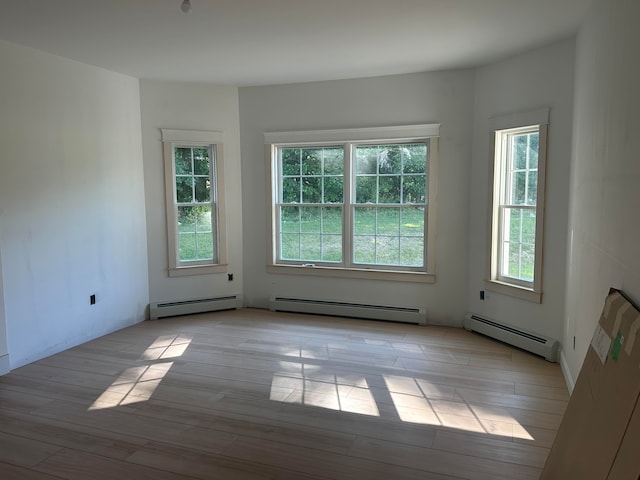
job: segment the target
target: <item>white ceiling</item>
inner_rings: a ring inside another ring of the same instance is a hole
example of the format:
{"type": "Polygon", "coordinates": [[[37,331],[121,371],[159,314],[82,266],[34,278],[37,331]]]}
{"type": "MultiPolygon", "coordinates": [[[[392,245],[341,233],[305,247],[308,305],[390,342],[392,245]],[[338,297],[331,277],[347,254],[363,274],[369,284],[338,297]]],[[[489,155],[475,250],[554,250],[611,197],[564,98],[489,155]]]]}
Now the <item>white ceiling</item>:
{"type": "Polygon", "coordinates": [[[139,78],[199,82],[244,86],[374,76],[476,66],[567,37],[576,32],[592,0],[192,0],[193,10],[187,15],[180,11],[181,0],[0,0],[0,38],[139,78]]]}

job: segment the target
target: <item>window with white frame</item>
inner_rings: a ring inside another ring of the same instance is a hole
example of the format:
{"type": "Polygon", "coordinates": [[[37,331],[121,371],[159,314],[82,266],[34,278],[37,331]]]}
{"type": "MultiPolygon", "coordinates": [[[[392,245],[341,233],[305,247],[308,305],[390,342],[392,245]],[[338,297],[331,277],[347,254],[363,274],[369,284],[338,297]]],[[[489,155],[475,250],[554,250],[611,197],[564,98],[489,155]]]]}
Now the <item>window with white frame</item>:
{"type": "Polygon", "coordinates": [[[162,137],[164,148],[166,187],[166,201],[168,230],[169,272],[170,276],[211,273],[225,270],[225,251],[224,212],[222,172],[223,161],[222,132],[212,132],[172,130],[162,129],[162,137]]]}
{"type": "Polygon", "coordinates": [[[343,275],[346,271],[433,274],[433,240],[435,228],[433,198],[435,180],[438,125],[423,125],[380,129],[362,129],[264,134],[268,145],[271,176],[272,246],[272,266],[303,267],[314,270],[313,274],[343,275]]]}
{"type": "Polygon", "coordinates": [[[494,133],[493,199],[492,213],[490,275],[488,288],[536,302],[541,302],[542,288],[542,262],[544,195],[548,110],[537,113],[543,122],[529,125],[496,129],[494,133]]]}

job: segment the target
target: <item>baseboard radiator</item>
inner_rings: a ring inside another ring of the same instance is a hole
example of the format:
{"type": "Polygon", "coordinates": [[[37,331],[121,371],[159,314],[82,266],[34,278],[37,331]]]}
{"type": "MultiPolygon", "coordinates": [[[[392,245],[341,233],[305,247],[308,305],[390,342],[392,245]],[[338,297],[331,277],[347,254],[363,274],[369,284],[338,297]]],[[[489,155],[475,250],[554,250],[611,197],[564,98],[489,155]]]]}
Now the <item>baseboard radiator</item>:
{"type": "Polygon", "coordinates": [[[158,302],[150,303],[150,320],[156,320],[160,318],[217,311],[224,310],[237,309],[242,307],[241,297],[237,295],[189,300],[158,302]]]}
{"type": "Polygon", "coordinates": [[[269,310],[274,311],[279,311],[299,313],[317,314],[334,316],[391,321],[426,325],[426,314],[424,308],[384,305],[376,305],[324,300],[306,299],[283,297],[276,297],[270,299],[269,310]]]}
{"type": "Polygon", "coordinates": [[[470,313],[465,317],[464,328],[496,339],[540,356],[551,362],[558,362],[559,341],[553,339],[486,318],[475,314],[470,313]]]}

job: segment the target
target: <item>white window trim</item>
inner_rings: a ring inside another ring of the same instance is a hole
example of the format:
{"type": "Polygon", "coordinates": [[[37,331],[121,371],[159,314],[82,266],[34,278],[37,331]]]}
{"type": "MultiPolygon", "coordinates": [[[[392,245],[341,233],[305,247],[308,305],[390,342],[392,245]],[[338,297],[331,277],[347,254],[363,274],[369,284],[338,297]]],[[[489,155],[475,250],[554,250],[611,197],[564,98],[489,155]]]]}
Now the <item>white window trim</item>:
{"type": "Polygon", "coordinates": [[[439,145],[439,132],[440,124],[422,124],[417,125],[347,129],[280,132],[268,132],[264,134],[268,200],[267,204],[270,231],[268,236],[267,269],[268,273],[320,276],[325,277],[334,277],[427,283],[435,283],[436,278],[435,271],[437,207],[437,189],[439,145]],[[426,140],[430,142],[428,164],[428,189],[429,193],[425,226],[427,230],[425,237],[426,244],[425,269],[420,271],[367,268],[339,267],[319,265],[298,265],[276,264],[276,246],[275,235],[277,231],[276,193],[273,188],[273,183],[278,177],[277,164],[274,160],[277,149],[282,146],[310,146],[328,144],[347,144],[353,142],[397,142],[426,140]]]}
{"type": "Polygon", "coordinates": [[[543,268],[544,224],[546,169],[549,116],[549,108],[543,108],[524,112],[493,117],[491,121],[492,127],[492,135],[490,163],[490,205],[488,223],[488,238],[489,254],[487,258],[487,277],[485,281],[485,289],[535,303],[542,303],[543,291],[542,280],[543,268]],[[496,176],[496,153],[499,149],[496,131],[520,128],[532,126],[539,126],[538,179],[536,206],[536,219],[534,277],[531,287],[508,282],[498,276],[498,257],[499,249],[498,242],[500,237],[499,212],[500,203],[498,199],[501,185],[496,176]]]}
{"type": "Polygon", "coordinates": [[[224,163],[223,144],[224,136],[222,132],[166,129],[161,129],[165,172],[165,190],[169,265],[168,272],[169,276],[173,277],[219,273],[224,273],[228,270],[227,259],[225,199],[224,188],[224,163]],[[215,168],[214,177],[216,184],[216,202],[217,218],[213,220],[216,224],[214,241],[217,246],[217,263],[211,261],[207,263],[188,265],[179,265],[177,260],[178,236],[176,212],[175,207],[175,166],[173,156],[174,148],[178,146],[205,147],[211,148],[215,153],[215,168]]]}

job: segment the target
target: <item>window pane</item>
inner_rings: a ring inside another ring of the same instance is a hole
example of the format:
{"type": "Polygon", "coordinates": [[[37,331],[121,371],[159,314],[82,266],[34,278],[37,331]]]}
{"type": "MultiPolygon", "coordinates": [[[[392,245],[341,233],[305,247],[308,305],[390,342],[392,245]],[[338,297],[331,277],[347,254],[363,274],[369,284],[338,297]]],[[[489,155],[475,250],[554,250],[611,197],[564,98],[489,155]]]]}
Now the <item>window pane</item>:
{"type": "Polygon", "coordinates": [[[401,193],[401,176],[385,176],[379,178],[379,203],[400,203],[401,193]]]}
{"type": "Polygon", "coordinates": [[[175,150],[175,170],[177,175],[186,174],[192,174],[191,155],[191,148],[181,147],[176,147],[175,150]]]}
{"type": "Polygon", "coordinates": [[[344,198],[343,189],[343,176],[332,176],[330,177],[324,177],[324,203],[343,203],[344,198]]]}
{"type": "Polygon", "coordinates": [[[209,177],[194,177],[195,187],[195,201],[200,203],[211,202],[211,194],[210,190],[211,184],[209,177]]]}
{"type": "Polygon", "coordinates": [[[342,234],[342,207],[324,207],[322,210],[322,232],[326,234],[342,234]]]}
{"type": "Polygon", "coordinates": [[[193,148],[194,162],[194,175],[200,175],[209,176],[210,172],[209,155],[209,148],[193,148]]]}
{"type": "Polygon", "coordinates": [[[376,239],[376,263],[380,264],[395,265],[399,264],[399,236],[378,236],[376,239]]]}
{"type": "Polygon", "coordinates": [[[321,215],[319,207],[305,207],[301,209],[301,232],[321,232],[321,215]]]}
{"type": "Polygon", "coordinates": [[[319,261],[338,262],[342,261],[342,207],[301,207],[281,206],[280,224],[281,238],[281,256],[283,260],[310,262],[319,261]]]}
{"type": "Polygon", "coordinates": [[[321,234],[302,234],[300,237],[301,242],[300,247],[300,254],[301,260],[310,261],[317,261],[321,260],[321,234]]]}
{"type": "Polygon", "coordinates": [[[209,259],[213,259],[213,241],[211,219],[211,206],[189,207],[178,207],[178,239],[179,261],[189,261],[209,259]]]}
{"type": "Polygon", "coordinates": [[[521,248],[520,244],[514,243],[516,244],[505,243],[505,251],[508,256],[508,263],[504,272],[503,275],[509,276],[515,278],[519,278],[520,266],[520,254],[521,256],[520,248],[521,248]]]}
{"type": "Polygon", "coordinates": [[[505,209],[505,222],[503,237],[504,241],[519,242],[521,238],[522,226],[522,210],[518,209],[505,209]]]}
{"type": "Polygon", "coordinates": [[[400,213],[398,209],[394,208],[382,208],[378,210],[377,234],[382,235],[380,234],[398,235],[400,228],[400,213]]]}
{"type": "Polygon", "coordinates": [[[281,212],[280,219],[281,223],[280,228],[282,232],[299,232],[300,228],[299,207],[295,207],[283,206],[280,211],[281,212]]]}
{"type": "Polygon", "coordinates": [[[197,257],[199,260],[212,259],[213,257],[213,239],[211,233],[197,233],[197,257]]]}
{"type": "Polygon", "coordinates": [[[300,149],[287,149],[281,149],[282,163],[282,175],[300,175],[301,172],[300,167],[300,157],[301,153],[300,149]]]}
{"type": "Polygon", "coordinates": [[[324,148],[324,175],[342,175],[344,170],[344,151],[342,147],[338,148],[324,148]]]}
{"type": "Polygon", "coordinates": [[[379,171],[380,174],[399,174],[402,170],[403,147],[395,145],[397,146],[391,146],[381,147],[378,157],[379,171]]]}
{"type": "Polygon", "coordinates": [[[387,207],[356,207],[354,211],[354,261],[358,263],[393,265],[416,267],[424,265],[424,207],[391,208],[387,207]]]}
{"type": "Polygon", "coordinates": [[[423,266],[424,262],[424,240],[422,236],[418,237],[400,237],[400,264],[407,266],[423,266]]]}
{"type": "Polygon", "coordinates": [[[535,242],[536,218],[536,214],[535,210],[523,210],[522,213],[522,242],[533,245],[535,242]]]}
{"type": "Polygon", "coordinates": [[[401,235],[410,235],[423,237],[424,233],[424,214],[425,210],[424,207],[409,207],[400,209],[401,216],[400,227],[400,231],[401,235]]]}
{"type": "Polygon", "coordinates": [[[402,203],[418,203],[425,204],[426,198],[425,177],[421,175],[413,176],[403,176],[402,194],[403,196],[402,203]]]}
{"type": "Polygon", "coordinates": [[[320,203],[322,199],[321,192],[322,194],[322,179],[319,177],[304,177],[302,183],[302,203],[320,203]]]}
{"type": "Polygon", "coordinates": [[[377,146],[362,146],[356,148],[356,175],[371,174],[377,174],[378,155],[379,147],[377,146]]]}
{"type": "Polygon", "coordinates": [[[527,142],[527,135],[516,135],[512,137],[513,147],[512,151],[513,159],[513,169],[526,169],[527,142]]]}
{"type": "Polygon", "coordinates": [[[285,177],[282,181],[282,203],[296,203],[300,202],[300,182],[299,178],[285,177]]]}
{"type": "Polygon", "coordinates": [[[535,254],[534,245],[524,244],[523,243],[521,253],[521,263],[520,278],[529,281],[533,281],[534,267],[535,254]]]}
{"type": "Polygon", "coordinates": [[[374,176],[358,176],[356,180],[356,203],[377,203],[377,178],[374,176]]]}
{"type": "Polygon", "coordinates": [[[179,233],[195,232],[196,227],[196,218],[195,207],[187,206],[178,207],[178,229],[179,233]]]}
{"type": "Polygon", "coordinates": [[[427,164],[425,144],[408,144],[404,145],[392,145],[360,146],[356,148],[357,167],[356,172],[356,203],[376,203],[389,204],[412,203],[426,203],[426,170],[427,164]],[[373,160],[375,156],[378,169],[373,169],[373,160]]]}
{"type": "Polygon", "coordinates": [[[300,241],[299,234],[285,233],[281,235],[281,258],[285,260],[296,260],[300,258],[299,241],[300,241]]]}
{"type": "Polygon", "coordinates": [[[354,262],[359,263],[418,267],[424,265],[424,207],[418,208],[358,208],[354,209],[355,220],[354,225],[354,262]],[[406,234],[401,235],[401,231],[406,234]]]}
{"type": "Polygon", "coordinates": [[[354,233],[357,235],[368,235],[375,234],[376,230],[376,221],[377,223],[376,215],[377,209],[375,208],[359,207],[354,209],[354,233]]]}
{"type": "Polygon", "coordinates": [[[536,205],[537,197],[537,183],[538,175],[536,171],[530,171],[527,178],[527,205],[536,205]]]}
{"type": "Polygon", "coordinates": [[[212,210],[211,206],[199,206],[195,208],[197,217],[196,220],[197,231],[200,233],[208,232],[212,232],[212,210]]]}
{"type": "Polygon", "coordinates": [[[412,173],[426,173],[426,155],[427,151],[426,144],[414,144],[405,146],[405,153],[403,165],[403,173],[407,174],[412,173]]]}
{"type": "Polygon", "coordinates": [[[322,261],[331,262],[342,262],[342,235],[324,235],[322,238],[322,261]]]}
{"type": "Polygon", "coordinates": [[[322,148],[318,149],[306,149],[302,150],[302,175],[322,175],[322,148]]]}
{"type": "Polygon", "coordinates": [[[176,180],[176,197],[177,203],[193,203],[193,176],[177,176],[175,180],[176,180]]]}
{"type": "Polygon", "coordinates": [[[503,216],[504,220],[503,229],[503,258],[501,271],[501,275],[516,278],[527,281],[533,281],[533,272],[535,245],[536,213],[534,209],[516,208],[505,208],[503,216]]]}
{"type": "Polygon", "coordinates": [[[181,233],[178,235],[178,239],[179,261],[192,261],[197,259],[196,248],[196,233],[181,233]]]}
{"type": "Polygon", "coordinates": [[[533,169],[538,169],[539,138],[539,133],[529,135],[530,140],[529,147],[529,161],[528,168],[533,169]]]}
{"type": "Polygon", "coordinates": [[[369,264],[375,263],[375,236],[363,235],[356,235],[354,238],[354,247],[353,258],[354,262],[369,264]]]}
{"type": "Polygon", "coordinates": [[[512,173],[512,179],[510,195],[509,200],[508,198],[507,203],[518,205],[525,204],[526,175],[526,171],[520,171],[512,173]]]}

